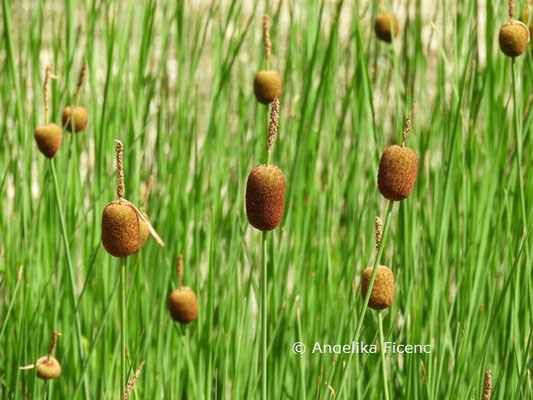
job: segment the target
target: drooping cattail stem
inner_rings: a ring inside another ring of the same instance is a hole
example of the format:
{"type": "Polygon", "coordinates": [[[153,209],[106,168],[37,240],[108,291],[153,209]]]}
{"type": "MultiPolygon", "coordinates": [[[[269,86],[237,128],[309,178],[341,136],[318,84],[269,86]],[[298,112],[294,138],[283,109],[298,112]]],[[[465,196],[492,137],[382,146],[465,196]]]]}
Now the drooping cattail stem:
{"type": "Polygon", "coordinates": [[[265,55],[267,70],[271,69],[270,68],[271,48],[271,44],[269,26],[269,19],[268,15],[264,14],[262,18],[263,18],[263,29],[264,37],[265,55]]]}
{"type": "Polygon", "coordinates": [[[121,397],[121,400],[127,400],[129,397],[133,389],[135,384],[139,378],[142,371],[142,369],[145,363],[143,360],[128,383],[121,397]]]}
{"type": "Polygon", "coordinates": [[[411,128],[411,123],[413,110],[416,102],[413,102],[405,124],[405,127],[402,136],[402,142],[401,146],[402,148],[405,147],[405,142],[407,138],[411,128]]]}
{"type": "Polygon", "coordinates": [[[78,97],[80,93],[85,79],[87,67],[87,64],[83,64],[82,68],[81,68],[78,80],[76,91],[73,98],[73,102],[76,103],[77,97],[78,97]]]}
{"type": "Polygon", "coordinates": [[[508,11],[509,19],[511,22],[515,14],[515,5],[514,0],[508,0],[508,11]]]}
{"type": "Polygon", "coordinates": [[[270,156],[276,136],[278,131],[279,123],[279,112],[280,106],[279,99],[275,98],[271,105],[270,115],[270,119],[268,131],[267,152],[270,156]]]}
{"type": "Polygon", "coordinates": [[[382,221],[380,217],[376,216],[375,227],[376,250],[378,253],[382,238],[382,221]]]}
{"type": "Polygon", "coordinates": [[[176,272],[178,280],[179,286],[180,287],[182,286],[183,276],[183,256],[181,253],[178,257],[176,265],[176,272]]]}
{"type": "Polygon", "coordinates": [[[490,400],[491,396],[492,384],[492,379],[491,372],[490,368],[488,368],[485,374],[484,385],[483,400],[490,400]]]}
{"type": "Polygon", "coordinates": [[[54,351],[57,345],[57,341],[60,336],[63,334],[54,330],[53,333],[49,350],[48,356],[48,360],[50,360],[50,358],[54,351]]]}
{"type": "Polygon", "coordinates": [[[123,143],[119,140],[115,140],[116,144],[116,166],[118,170],[117,177],[117,195],[119,199],[119,203],[123,199],[125,191],[124,179],[123,162],[123,143]]]}

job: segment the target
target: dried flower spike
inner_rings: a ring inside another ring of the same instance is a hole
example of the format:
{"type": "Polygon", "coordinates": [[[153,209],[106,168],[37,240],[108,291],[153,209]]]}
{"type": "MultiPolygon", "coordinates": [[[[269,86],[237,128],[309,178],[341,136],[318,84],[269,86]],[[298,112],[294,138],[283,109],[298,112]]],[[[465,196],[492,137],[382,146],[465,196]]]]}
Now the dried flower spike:
{"type": "Polygon", "coordinates": [[[267,66],[266,70],[261,70],[255,75],[254,82],[254,93],[257,99],[260,103],[267,104],[271,103],[276,98],[280,98],[282,91],[282,79],[280,74],[276,71],[270,69],[271,45],[269,27],[269,20],[267,15],[263,15],[263,30],[265,50],[265,57],[267,66]]]}

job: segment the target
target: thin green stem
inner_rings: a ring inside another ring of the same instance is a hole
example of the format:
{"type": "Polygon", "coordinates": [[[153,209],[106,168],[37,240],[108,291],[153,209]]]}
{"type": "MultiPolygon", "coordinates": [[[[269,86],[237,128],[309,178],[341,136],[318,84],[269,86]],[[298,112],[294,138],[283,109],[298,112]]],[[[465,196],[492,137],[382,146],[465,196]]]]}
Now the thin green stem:
{"type": "Polygon", "coordinates": [[[126,386],[126,324],[125,320],[126,316],[125,291],[125,277],[126,273],[125,270],[126,262],[125,258],[119,258],[120,270],[120,314],[121,332],[120,336],[121,342],[121,387],[119,392],[122,393],[126,386]]]}
{"type": "Polygon", "coordinates": [[[379,333],[381,353],[382,374],[383,380],[384,392],[384,396],[385,400],[389,400],[388,384],[387,379],[386,362],[386,358],[384,348],[384,346],[383,321],[382,323],[383,316],[381,311],[379,311],[378,314],[379,333]]]}
{"type": "MultiPolygon", "coordinates": [[[[70,252],[68,236],[67,234],[65,220],[60,197],[59,192],[57,176],[53,157],[50,162],[53,179],[56,202],[60,218],[60,222],[64,247],[67,261],[69,280],[69,296],[73,309],[75,320],[75,326],[77,339],[78,351],[80,359],[80,363],[84,363],[84,353],[82,341],[81,324],[79,318],[75,293],[75,286],[72,261],[70,252]]],[[[85,398],[89,399],[89,389],[86,377],[84,377],[84,392],[85,398]]]]}
{"type": "MultiPolygon", "coordinates": [[[[521,210],[523,225],[522,235],[525,237],[527,228],[527,217],[525,201],[524,185],[521,161],[522,163],[522,128],[519,103],[517,99],[516,78],[516,61],[514,57],[512,60],[512,89],[514,113],[514,128],[516,144],[516,158],[518,175],[521,210]]],[[[526,257],[528,264],[530,259],[528,246],[526,246],[526,257]]]]}
{"type": "Polygon", "coordinates": [[[261,347],[261,360],[262,364],[261,371],[261,398],[264,400],[268,399],[267,392],[267,364],[268,348],[267,303],[268,284],[267,275],[267,232],[262,232],[262,269],[261,274],[262,278],[261,291],[262,295],[261,308],[262,332],[261,347]]]}

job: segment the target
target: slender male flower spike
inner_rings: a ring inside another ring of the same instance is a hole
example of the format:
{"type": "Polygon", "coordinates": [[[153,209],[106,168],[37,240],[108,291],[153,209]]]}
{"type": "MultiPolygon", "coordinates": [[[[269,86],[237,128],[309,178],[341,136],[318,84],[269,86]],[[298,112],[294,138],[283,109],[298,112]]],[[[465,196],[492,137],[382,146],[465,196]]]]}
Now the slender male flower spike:
{"type": "Polygon", "coordinates": [[[128,383],[126,387],[124,392],[121,397],[121,400],[127,400],[132,392],[135,385],[141,374],[145,361],[142,361],[138,367],[134,374],[128,383]]]}

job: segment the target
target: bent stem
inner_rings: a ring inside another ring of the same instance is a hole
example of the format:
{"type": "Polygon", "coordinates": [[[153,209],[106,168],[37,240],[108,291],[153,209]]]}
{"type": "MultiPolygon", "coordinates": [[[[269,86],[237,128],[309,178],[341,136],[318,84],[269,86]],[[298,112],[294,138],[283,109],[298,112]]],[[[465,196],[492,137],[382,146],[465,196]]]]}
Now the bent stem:
{"type": "MultiPolygon", "coordinates": [[[[65,222],[61,201],[59,193],[58,183],[54,160],[53,157],[50,162],[52,172],[56,202],[59,214],[63,241],[67,262],[69,277],[69,297],[73,308],[75,319],[75,325],[77,340],[77,346],[81,364],[84,362],[84,354],[82,342],[81,325],[79,318],[78,309],[75,296],[75,286],[73,272],[73,268],[65,222]]],[[[87,379],[84,375],[83,380],[85,398],[89,399],[89,389],[87,379]]]]}
{"type": "Polygon", "coordinates": [[[125,258],[119,258],[120,272],[120,313],[121,333],[120,337],[121,343],[121,386],[120,393],[126,385],[126,331],[125,314],[126,316],[125,308],[125,268],[126,262],[125,258]]]}
{"type": "Polygon", "coordinates": [[[385,400],[389,400],[388,385],[387,380],[386,363],[386,359],[384,349],[384,343],[383,324],[382,319],[383,321],[383,315],[381,311],[378,312],[379,335],[380,344],[381,352],[381,356],[382,372],[384,391],[384,396],[385,400]]]}
{"type": "Polygon", "coordinates": [[[262,328],[261,349],[262,363],[261,372],[261,399],[266,400],[267,398],[267,360],[268,350],[267,319],[267,294],[268,290],[267,283],[267,232],[263,231],[262,234],[262,269],[261,273],[262,277],[261,292],[262,292],[261,311],[262,328]]]}

